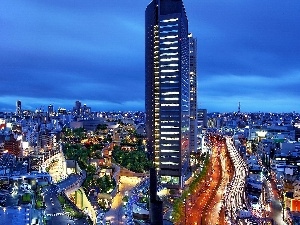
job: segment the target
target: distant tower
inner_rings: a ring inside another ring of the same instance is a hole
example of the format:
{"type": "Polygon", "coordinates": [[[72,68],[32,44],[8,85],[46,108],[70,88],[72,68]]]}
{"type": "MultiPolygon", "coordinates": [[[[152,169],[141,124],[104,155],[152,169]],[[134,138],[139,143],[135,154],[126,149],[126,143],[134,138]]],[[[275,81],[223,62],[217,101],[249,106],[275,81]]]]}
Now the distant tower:
{"type": "Polygon", "coordinates": [[[81,102],[80,101],[76,101],[75,103],[75,107],[73,109],[74,112],[78,115],[82,114],[81,113],[81,102]]]}
{"type": "Polygon", "coordinates": [[[49,116],[53,114],[54,110],[53,104],[52,106],[51,103],[48,107],[48,114],[49,116]]]}
{"type": "Polygon", "coordinates": [[[16,114],[19,115],[21,114],[21,102],[19,99],[16,103],[16,114]]]}
{"type": "Polygon", "coordinates": [[[241,106],[239,101],[238,108],[238,113],[242,112],[240,110],[240,108],[241,106]]]}

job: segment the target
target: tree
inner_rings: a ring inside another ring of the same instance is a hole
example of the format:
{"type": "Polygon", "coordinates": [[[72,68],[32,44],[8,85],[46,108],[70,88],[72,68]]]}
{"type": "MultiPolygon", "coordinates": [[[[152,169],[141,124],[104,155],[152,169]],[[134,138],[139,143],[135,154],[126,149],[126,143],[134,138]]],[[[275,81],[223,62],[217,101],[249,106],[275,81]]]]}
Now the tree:
{"type": "Polygon", "coordinates": [[[102,131],[106,130],[108,125],[106,124],[98,124],[96,130],[101,130],[102,131]]]}
{"type": "Polygon", "coordinates": [[[86,168],[86,172],[89,174],[94,175],[96,172],[96,167],[93,165],[88,165],[86,168]]]}
{"type": "Polygon", "coordinates": [[[129,152],[123,151],[117,146],[115,146],[113,151],[112,153],[115,160],[118,163],[122,166],[126,168],[135,172],[141,172],[148,171],[151,165],[150,161],[148,160],[146,152],[144,151],[140,148],[137,150],[129,152]]]}

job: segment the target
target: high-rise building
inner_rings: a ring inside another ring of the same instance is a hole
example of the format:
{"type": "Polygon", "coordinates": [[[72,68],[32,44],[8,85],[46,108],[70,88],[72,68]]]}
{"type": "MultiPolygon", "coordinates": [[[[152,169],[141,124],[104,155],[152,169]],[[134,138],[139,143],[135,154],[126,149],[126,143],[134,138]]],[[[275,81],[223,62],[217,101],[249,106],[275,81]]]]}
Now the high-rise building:
{"type": "Polygon", "coordinates": [[[86,115],[91,113],[91,107],[87,107],[87,106],[85,103],[81,109],[82,114],[86,115]]]}
{"type": "Polygon", "coordinates": [[[198,125],[198,129],[204,129],[208,127],[208,120],[207,113],[207,109],[198,109],[197,112],[198,125]]]}
{"type": "Polygon", "coordinates": [[[197,151],[199,152],[203,149],[204,143],[204,137],[203,135],[205,131],[208,126],[207,109],[198,109],[197,112],[197,151]]]}
{"type": "Polygon", "coordinates": [[[50,116],[54,113],[54,109],[53,105],[50,104],[48,107],[48,116],[50,116]]]}
{"type": "Polygon", "coordinates": [[[157,171],[161,183],[165,183],[171,188],[181,188],[184,182],[184,178],[187,173],[189,166],[190,106],[190,76],[189,72],[190,62],[188,28],[188,21],[182,0],[154,0],[146,7],[145,36],[145,72],[146,76],[145,93],[146,122],[147,144],[147,149],[157,171]]]}
{"type": "Polygon", "coordinates": [[[75,107],[73,107],[73,111],[78,115],[82,114],[81,113],[81,102],[80,101],[76,101],[75,103],[75,107]]]}
{"type": "Polygon", "coordinates": [[[17,157],[22,155],[21,146],[21,141],[16,139],[13,134],[11,134],[5,137],[4,145],[4,149],[8,151],[8,153],[13,155],[17,156],[17,157]]]}
{"type": "Polygon", "coordinates": [[[21,102],[19,99],[16,103],[16,114],[19,115],[21,114],[21,109],[22,111],[21,106],[21,102]]]}
{"type": "Polygon", "coordinates": [[[190,152],[197,152],[197,136],[198,132],[197,125],[198,124],[197,117],[197,39],[193,37],[193,36],[190,32],[189,37],[189,44],[190,50],[189,48],[190,60],[190,143],[189,141],[190,147],[190,152]]]}
{"type": "Polygon", "coordinates": [[[83,104],[83,107],[80,101],[76,101],[75,104],[75,106],[73,108],[73,112],[78,116],[87,115],[91,113],[91,107],[89,107],[85,104],[83,104]]]}

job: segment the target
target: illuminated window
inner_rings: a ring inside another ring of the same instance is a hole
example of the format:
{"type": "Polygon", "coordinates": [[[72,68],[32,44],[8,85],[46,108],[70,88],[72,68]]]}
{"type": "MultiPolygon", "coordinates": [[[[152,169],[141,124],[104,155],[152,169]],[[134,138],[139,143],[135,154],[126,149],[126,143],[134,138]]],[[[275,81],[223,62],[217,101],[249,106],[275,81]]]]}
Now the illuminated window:
{"type": "Polygon", "coordinates": [[[179,48],[177,47],[170,47],[166,48],[161,48],[161,50],[175,50],[179,48]]]}
{"type": "Polygon", "coordinates": [[[161,162],[162,165],[179,165],[179,163],[171,162],[161,162]]]}
{"type": "Polygon", "coordinates": [[[168,42],[163,42],[160,44],[167,44],[165,45],[175,44],[179,42],[177,41],[166,41],[168,42]]]}
{"type": "Polygon", "coordinates": [[[178,72],[180,70],[177,69],[175,70],[161,70],[161,72],[178,72]]]}
{"type": "MultiPolygon", "coordinates": [[[[179,58],[163,58],[159,61],[165,62],[172,61],[179,60],[179,58]]],[[[177,63],[177,65],[178,65],[178,64],[177,63]]]]}
{"type": "Polygon", "coordinates": [[[167,39],[178,38],[178,35],[170,35],[166,36],[160,37],[161,40],[167,39]]]}
{"type": "Polygon", "coordinates": [[[166,19],[159,22],[173,22],[178,21],[178,18],[172,18],[170,19],[166,19]]]}
{"type": "Polygon", "coordinates": [[[180,99],[179,98],[162,98],[162,100],[173,101],[171,100],[175,101],[180,99]]]}
{"type": "Polygon", "coordinates": [[[179,132],[161,132],[161,134],[179,134],[179,132]]]}

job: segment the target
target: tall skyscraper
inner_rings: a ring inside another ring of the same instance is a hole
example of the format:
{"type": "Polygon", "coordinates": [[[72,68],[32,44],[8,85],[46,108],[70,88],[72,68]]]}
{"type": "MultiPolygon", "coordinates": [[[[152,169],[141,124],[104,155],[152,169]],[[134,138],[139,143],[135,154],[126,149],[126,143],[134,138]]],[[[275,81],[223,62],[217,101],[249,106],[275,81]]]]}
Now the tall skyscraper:
{"type": "Polygon", "coordinates": [[[184,178],[188,170],[189,164],[190,108],[190,74],[189,72],[190,62],[188,28],[188,21],[182,0],[153,0],[147,7],[146,11],[145,36],[145,66],[146,82],[145,86],[146,129],[148,142],[147,147],[149,153],[160,178],[160,182],[166,184],[171,188],[179,188],[183,186],[184,178]]]}
{"type": "Polygon", "coordinates": [[[190,58],[190,152],[197,152],[197,136],[198,132],[197,125],[198,121],[197,120],[197,39],[193,37],[193,36],[190,32],[189,37],[189,42],[190,50],[189,48],[190,58]]]}
{"type": "Polygon", "coordinates": [[[22,110],[21,107],[21,102],[19,99],[16,103],[16,114],[19,115],[20,115],[22,110]]]}

